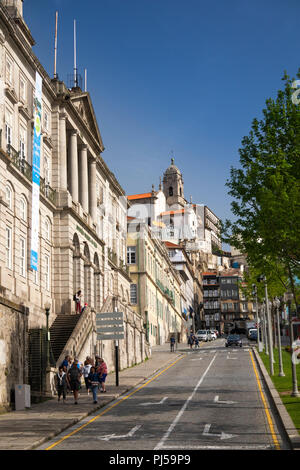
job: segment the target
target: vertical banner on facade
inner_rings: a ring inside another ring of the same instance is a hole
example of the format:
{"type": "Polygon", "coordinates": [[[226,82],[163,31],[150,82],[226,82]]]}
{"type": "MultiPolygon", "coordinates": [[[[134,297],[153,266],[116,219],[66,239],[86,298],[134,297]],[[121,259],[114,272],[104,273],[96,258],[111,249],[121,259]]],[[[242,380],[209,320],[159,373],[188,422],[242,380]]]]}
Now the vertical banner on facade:
{"type": "Polygon", "coordinates": [[[36,82],[34,102],[34,126],[33,147],[32,170],[32,211],[31,242],[31,268],[36,271],[38,270],[38,256],[39,234],[39,206],[40,184],[40,168],[41,134],[41,117],[42,95],[42,77],[36,72],[36,82]]]}

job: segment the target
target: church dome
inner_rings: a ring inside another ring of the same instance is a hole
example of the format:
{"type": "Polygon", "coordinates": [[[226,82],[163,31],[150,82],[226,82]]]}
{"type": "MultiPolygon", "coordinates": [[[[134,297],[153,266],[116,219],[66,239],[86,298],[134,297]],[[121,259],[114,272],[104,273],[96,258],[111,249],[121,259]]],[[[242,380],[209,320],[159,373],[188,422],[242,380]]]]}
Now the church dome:
{"type": "Polygon", "coordinates": [[[164,175],[175,174],[173,173],[177,174],[176,173],[180,175],[181,175],[181,173],[177,166],[174,163],[174,158],[171,159],[171,164],[167,169],[164,174],[164,175]]]}

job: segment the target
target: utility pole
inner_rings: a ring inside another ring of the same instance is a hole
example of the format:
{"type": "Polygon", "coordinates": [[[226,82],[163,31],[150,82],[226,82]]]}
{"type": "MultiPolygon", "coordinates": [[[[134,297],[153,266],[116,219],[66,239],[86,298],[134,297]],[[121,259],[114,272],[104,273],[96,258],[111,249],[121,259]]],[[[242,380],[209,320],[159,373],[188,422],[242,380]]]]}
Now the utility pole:
{"type": "Polygon", "coordinates": [[[276,310],[277,324],[277,335],[278,341],[277,339],[278,344],[279,362],[279,374],[277,374],[281,377],[285,376],[283,369],[282,355],[281,344],[280,322],[279,318],[279,314],[280,300],[276,297],[273,302],[273,304],[276,310]]]}
{"type": "MultiPolygon", "coordinates": [[[[287,300],[288,306],[288,317],[289,321],[290,339],[290,345],[292,351],[293,344],[294,340],[294,336],[292,319],[291,302],[293,297],[293,293],[286,293],[285,296],[285,300],[287,300]]],[[[295,362],[293,360],[293,355],[291,360],[292,368],[292,374],[293,390],[291,394],[292,397],[300,397],[300,394],[298,390],[298,388],[296,366],[295,362]]]]}

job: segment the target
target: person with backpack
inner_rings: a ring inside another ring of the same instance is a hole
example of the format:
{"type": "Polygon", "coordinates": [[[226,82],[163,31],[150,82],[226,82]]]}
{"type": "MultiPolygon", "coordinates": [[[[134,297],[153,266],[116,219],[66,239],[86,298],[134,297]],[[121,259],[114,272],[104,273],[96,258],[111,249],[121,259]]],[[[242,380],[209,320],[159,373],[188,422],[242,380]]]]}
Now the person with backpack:
{"type": "Polygon", "coordinates": [[[170,346],[171,352],[174,352],[175,340],[175,338],[173,334],[170,339],[170,346]]]}
{"type": "Polygon", "coordinates": [[[103,358],[99,358],[99,366],[97,370],[97,371],[99,375],[99,381],[101,385],[101,393],[106,393],[105,381],[108,373],[107,366],[103,358]]]}
{"type": "Polygon", "coordinates": [[[75,295],[74,293],[73,300],[75,301],[75,305],[76,315],[77,313],[80,314],[81,312],[81,296],[82,298],[81,290],[79,290],[75,295]]]}
{"type": "Polygon", "coordinates": [[[73,392],[74,398],[74,404],[78,404],[78,399],[79,391],[81,387],[81,377],[82,375],[80,370],[78,367],[78,361],[76,358],[68,372],[68,378],[70,383],[70,387],[73,392]]]}
{"type": "Polygon", "coordinates": [[[92,366],[90,370],[90,372],[88,376],[88,381],[90,385],[91,391],[92,389],[93,399],[93,403],[96,404],[97,404],[97,394],[99,383],[99,375],[96,371],[95,367],[92,366]]]}

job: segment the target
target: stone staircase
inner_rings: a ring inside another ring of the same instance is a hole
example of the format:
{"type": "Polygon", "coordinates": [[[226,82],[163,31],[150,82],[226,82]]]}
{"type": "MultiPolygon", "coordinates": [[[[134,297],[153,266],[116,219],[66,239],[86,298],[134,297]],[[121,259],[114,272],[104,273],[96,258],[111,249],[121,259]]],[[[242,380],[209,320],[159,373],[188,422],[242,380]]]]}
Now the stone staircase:
{"type": "Polygon", "coordinates": [[[54,322],[50,328],[50,339],[52,352],[56,362],[59,358],[64,350],[67,343],[80,319],[82,314],[74,314],[70,315],[62,314],[58,314],[54,322]]]}

